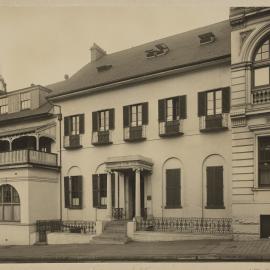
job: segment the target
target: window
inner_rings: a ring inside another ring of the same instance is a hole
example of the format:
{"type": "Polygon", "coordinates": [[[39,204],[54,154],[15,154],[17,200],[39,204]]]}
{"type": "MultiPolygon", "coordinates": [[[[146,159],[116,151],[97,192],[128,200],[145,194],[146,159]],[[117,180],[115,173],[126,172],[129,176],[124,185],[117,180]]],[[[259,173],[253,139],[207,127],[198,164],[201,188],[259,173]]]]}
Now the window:
{"type": "Polygon", "coordinates": [[[129,141],[131,141],[142,140],[146,138],[146,126],[148,123],[148,103],[146,102],[144,103],[125,106],[123,108],[123,112],[124,134],[124,140],[129,141]]]}
{"type": "Polygon", "coordinates": [[[1,186],[0,187],[0,221],[20,221],[20,200],[19,195],[15,188],[10,185],[6,184],[1,186]]]}
{"type": "Polygon", "coordinates": [[[210,167],[206,167],[207,190],[207,204],[206,208],[211,209],[215,209],[224,208],[223,195],[223,166],[208,166],[210,167]]]}
{"type": "Polygon", "coordinates": [[[258,140],[258,180],[259,187],[269,187],[270,185],[270,136],[267,136],[263,137],[259,137],[258,140]]]}
{"type": "Polygon", "coordinates": [[[269,36],[259,47],[256,51],[253,58],[253,85],[255,88],[259,88],[265,86],[269,86],[270,84],[270,56],[269,52],[270,50],[269,46],[270,46],[269,36]]]}
{"type": "Polygon", "coordinates": [[[260,215],[260,237],[263,238],[268,238],[269,240],[270,236],[270,215],[260,215]]]}
{"type": "Polygon", "coordinates": [[[27,93],[22,93],[20,97],[21,97],[21,110],[30,109],[31,105],[31,93],[29,92],[27,93]]]}
{"type": "Polygon", "coordinates": [[[3,114],[8,113],[8,100],[7,98],[3,98],[1,99],[0,100],[0,114],[3,114]]]}
{"type": "Polygon", "coordinates": [[[64,181],[65,199],[65,208],[76,209],[82,209],[82,176],[72,176],[68,177],[64,177],[64,181]]]}
{"type": "Polygon", "coordinates": [[[92,114],[92,126],[93,132],[100,131],[106,131],[114,129],[114,109],[107,109],[109,110],[105,110],[94,112],[92,114]]]}
{"type": "Polygon", "coordinates": [[[180,181],[181,174],[181,170],[179,169],[167,169],[166,172],[166,208],[180,208],[181,206],[181,183],[180,185],[181,179],[180,181]]]}
{"type": "Polygon", "coordinates": [[[186,118],[186,94],[182,96],[172,97],[170,98],[159,100],[159,122],[167,122],[186,118]]]}
{"type": "MultiPolygon", "coordinates": [[[[92,177],[92,181],[93,201],[93,207],[96,208],[106,208],[107,206],[107,174],[93,174],[92,177]]],[[[115,200],[115,175],[113,174],[111,174],[111,178],[112,184],[111,182],[112,190],[112,205],[114,208],[115,200]]]]}

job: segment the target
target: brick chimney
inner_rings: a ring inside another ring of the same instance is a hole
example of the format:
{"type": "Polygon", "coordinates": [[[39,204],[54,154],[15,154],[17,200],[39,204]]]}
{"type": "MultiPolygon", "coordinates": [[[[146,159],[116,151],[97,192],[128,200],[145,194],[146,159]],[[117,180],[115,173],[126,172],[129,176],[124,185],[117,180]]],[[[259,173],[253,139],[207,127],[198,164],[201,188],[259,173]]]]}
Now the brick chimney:
{"type": "Polygon", "coordinates": [[[91,54],[91,62],[97,61],[98,60],[104,56],[105,54],[106,56],[106,51],[104,50],[95,43],[94,43],[92,47],[90,48],[91,54]]]}

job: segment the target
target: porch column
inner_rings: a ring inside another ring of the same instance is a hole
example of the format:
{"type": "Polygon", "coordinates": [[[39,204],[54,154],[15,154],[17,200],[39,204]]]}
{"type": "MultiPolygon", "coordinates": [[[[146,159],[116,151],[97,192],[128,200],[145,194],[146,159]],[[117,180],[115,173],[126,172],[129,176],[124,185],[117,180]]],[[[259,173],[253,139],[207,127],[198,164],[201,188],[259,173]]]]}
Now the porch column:
{"type": "Polygon", "coordinates": [[[112,193],[111,176],[111,171],[107,171],[107,217],[110,221],[112,217],[112,193]]]}
{"type": "Polygon", "coordinates": [[[119,176],[118,172],[116,172],[115,175],[115,208],[119,208],[119,195],[118,188],[119,190],[118,186],[119,182],[118,184],[119,176]]]}
{"type": "Polygon", "coordinates": [[[140,218],[141,216],[141,196],[140,191],[141,193],[140,186],[140,171],[141,171],[140,169],[136,169],[135,172],[135,179],[136,183],[135,190],[136,195],[135,196],[135,218],[140,218]]]}
{"type": "Polygon", "coordinates": [[[36,150],[39,151],[39,135],[37,135],[35,136],[36,140],[36,150]]]}

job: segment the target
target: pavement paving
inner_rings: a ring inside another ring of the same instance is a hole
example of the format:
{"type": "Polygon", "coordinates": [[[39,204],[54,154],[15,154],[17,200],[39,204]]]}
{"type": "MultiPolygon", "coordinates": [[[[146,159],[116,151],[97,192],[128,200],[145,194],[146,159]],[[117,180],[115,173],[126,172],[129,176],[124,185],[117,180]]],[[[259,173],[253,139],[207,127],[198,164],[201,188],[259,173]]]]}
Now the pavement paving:
{"type": "Polygon", "coordinates": [[[179,241],[167,242],[131,242],[122,245],[102,244],[84,244],[62,245],[45,245],[23,246],[0,246],[0,263],[11,262],[93,262],[132,261],[148,261],[152,262],[157,261],[270,261],[270,240],[249,241],[240,241],[208,240],[179,241]]]}

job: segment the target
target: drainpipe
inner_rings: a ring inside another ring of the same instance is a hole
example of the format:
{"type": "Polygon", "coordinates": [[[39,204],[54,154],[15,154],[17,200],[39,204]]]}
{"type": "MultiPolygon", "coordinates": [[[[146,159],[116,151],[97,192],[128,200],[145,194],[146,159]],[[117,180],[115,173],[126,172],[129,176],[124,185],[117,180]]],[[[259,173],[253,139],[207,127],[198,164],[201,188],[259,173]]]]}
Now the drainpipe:
{"type": "Polygon", "coordinates": [[[51,103],[48,99],[47,101],[54,107],[57,107],[59,109],[59,113],[57,115],[56,113],[59,124],[59,158],[60,176],[60,221],[62,221],[62,147],[62,130],[61,126],[62,116],[61,107],[62,106],[51,103]]]}

